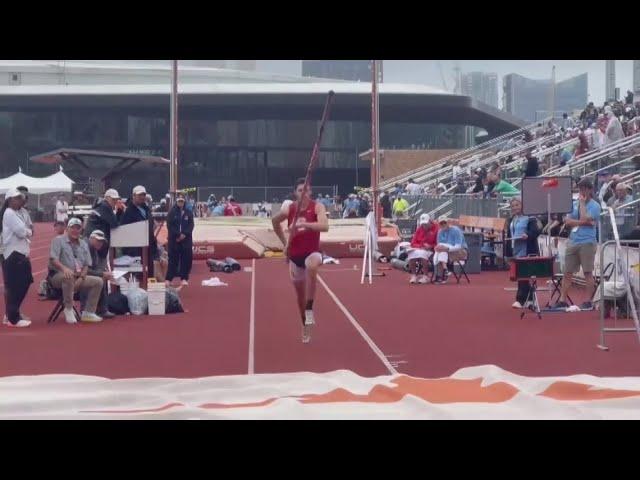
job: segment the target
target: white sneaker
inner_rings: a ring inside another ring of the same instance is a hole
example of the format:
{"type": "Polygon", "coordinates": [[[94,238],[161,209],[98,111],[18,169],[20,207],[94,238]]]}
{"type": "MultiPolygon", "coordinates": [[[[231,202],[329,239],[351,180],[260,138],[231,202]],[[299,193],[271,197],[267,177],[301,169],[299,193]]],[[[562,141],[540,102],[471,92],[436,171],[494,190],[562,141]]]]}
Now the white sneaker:
{"type": "Polygon", "coordinates": [[[521,303],[517,301],[512,304],[512,308],[517,309],[522,309],[523,307],[521,303]]]}
{"type": "Polygon", "coordinates": [[[7,322],[7,326],[9,327],[16,328],[21,328],[28,327],[31,325],[31,321],[23,319],[20,319],[16,324],[12,324],[9,322],[7,322]]]}
{"type": "Polygon", "coordinates": [[[423,284],[424,284],[428,283],[428,279],[426,275],[421,275],[418,280],[418,283],[423,284]]]}
{"type": "Polygon", "coordinates": [[[310,325],[304,325],[302,328],[302,343],[306,344],[310,342],[311,340],[311,336],[312,326],[310,325]]]}
{"type": "MultiPolygon", "coordinates": [[[[2,323],[3,325],[7,325],[10,323],[7,318],[6,313],[3,318],[2,323]]],[[[31,322],[31,318],[21,314],[20,320],[25,320],[31,322]]]]}
{"type": "Polygon", "coordinates": [[[305,320],[304,324],[307,325],[315,325],[315,322],[313,310],[308,309],[306,310],[305,311],[305,320]]]}
{"type": "Polygon", "coordinates": [[[182,280],[181,283],[182,286],[188,286],[189,284],[187,280],[182,280]]]}
{"type": "Polygon", "coordinates": [[[94,313],[92,313],[84,311],[81,316],[81,322],[97,323],[102,321],[103,319],[94,313]]]}
{"type": "Polygon", "coordinates": [[[71,308],[69,309],[64,309],[64,314],[66,323],[70,324],[74,324],[78,322],[75,315],[75,311],[71,308]]]}
{"type": "Polygon", "coordinates": [[[417,277],[416,275],[412,275],[410,279],[410,284],[416,284],[417,282],[417,277]]]}

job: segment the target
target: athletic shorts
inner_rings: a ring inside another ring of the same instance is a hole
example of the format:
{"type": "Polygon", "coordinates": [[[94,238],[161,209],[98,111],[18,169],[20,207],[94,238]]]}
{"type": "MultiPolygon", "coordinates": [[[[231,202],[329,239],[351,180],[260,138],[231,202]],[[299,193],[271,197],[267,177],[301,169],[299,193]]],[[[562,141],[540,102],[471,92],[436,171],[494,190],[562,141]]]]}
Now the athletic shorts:
{"type": "Polygon", "coordinates": [[[312,252],[312,253],[299,257],[293,257],[289,258],[289,266],[290,276],[293,281],[300,281],[304,280],[305,276],[306,265],[305,263],[307,259],[312,256],[316,256],[322,262],[322,255],[318,252],[312,252]]]}
{"type": "Polygon", "coordinates": [[[597,249],[597,245],[593,243],[583,244],[574,244],[569,240],[565,252],[565,257],[564,272],[575,274],[582,268],[583,273],[593,273],[595,257],[597,249]]]}

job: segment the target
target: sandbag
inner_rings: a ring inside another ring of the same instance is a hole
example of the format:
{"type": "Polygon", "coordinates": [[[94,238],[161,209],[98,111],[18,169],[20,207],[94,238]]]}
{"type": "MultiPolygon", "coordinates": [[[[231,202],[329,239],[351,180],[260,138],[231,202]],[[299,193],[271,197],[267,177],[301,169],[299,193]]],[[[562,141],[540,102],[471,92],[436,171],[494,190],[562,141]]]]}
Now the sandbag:
{"type": "Polygon", "coordinates": [[[165,295],[165,314],[176,313],[183,313],[184,309],[182,305],[177,291],[172,288],[167,288],[165,295]]]}
{"type": "Polygon", "coordinates": [[[143,315],[147,313],[148,309],[148,295],[146,291],[138,287],[136,288],[130,288],[127,293],[128,304],[130,312],[134,315],[143,315]]]}
{"type": "Polygon", "coordinates": [[[107,296],[106,302],[109,311],[117,315],[125,315],[129,313],[129,306],[127,297],[123,294],[119,292],[113,292],[107,296]]]}

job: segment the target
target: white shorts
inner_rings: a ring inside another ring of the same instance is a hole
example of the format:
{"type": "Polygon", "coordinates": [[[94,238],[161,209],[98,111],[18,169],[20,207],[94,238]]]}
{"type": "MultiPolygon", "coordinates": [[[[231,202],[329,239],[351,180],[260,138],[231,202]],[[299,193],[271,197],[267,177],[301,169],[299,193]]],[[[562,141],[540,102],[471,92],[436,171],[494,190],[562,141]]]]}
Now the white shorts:
{"type": "Polygon", "coordinates": [[[431,251],[419,248],[413,248],[415,249],[410,249],[408,252],[407,260],[416,260],[418,259],[427,260],[432,256],[433,252],[431,251]]]}
{"type": "MultiPolygon", "coordinates": [[[[306,268],[299,266],[291,260],[289,260],[289,267],[290,277],[292,281],[297,282],[305,280],[305,272],[306,268]]],[[[305,260],[305,264],[310,259],[317,258],[321,265],[322,263],[322,256],[320,252],[313,252],[307,256],[305,260]]]]}

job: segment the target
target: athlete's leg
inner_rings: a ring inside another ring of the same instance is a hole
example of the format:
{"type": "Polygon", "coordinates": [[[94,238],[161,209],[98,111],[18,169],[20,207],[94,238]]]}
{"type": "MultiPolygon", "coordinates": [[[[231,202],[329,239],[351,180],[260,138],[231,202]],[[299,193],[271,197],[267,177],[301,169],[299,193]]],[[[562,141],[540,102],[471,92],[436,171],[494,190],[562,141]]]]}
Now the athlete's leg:
{"type": "Polygon", "coordinates": [[[305,271],[303,268],[299,267],[293,262],[289,260],[290,277],[296,293],[296,299],[302,323],[304,325],[306,301],[306,290],[305,271]]]}
{"type": "Polygon", "coordinates": [[[322,257],[320,253],[314,252],[306,258],[305,263],[306,304],[306,309],[312,309],[315,296],[318,270],[322,263],[322,257]]]}

